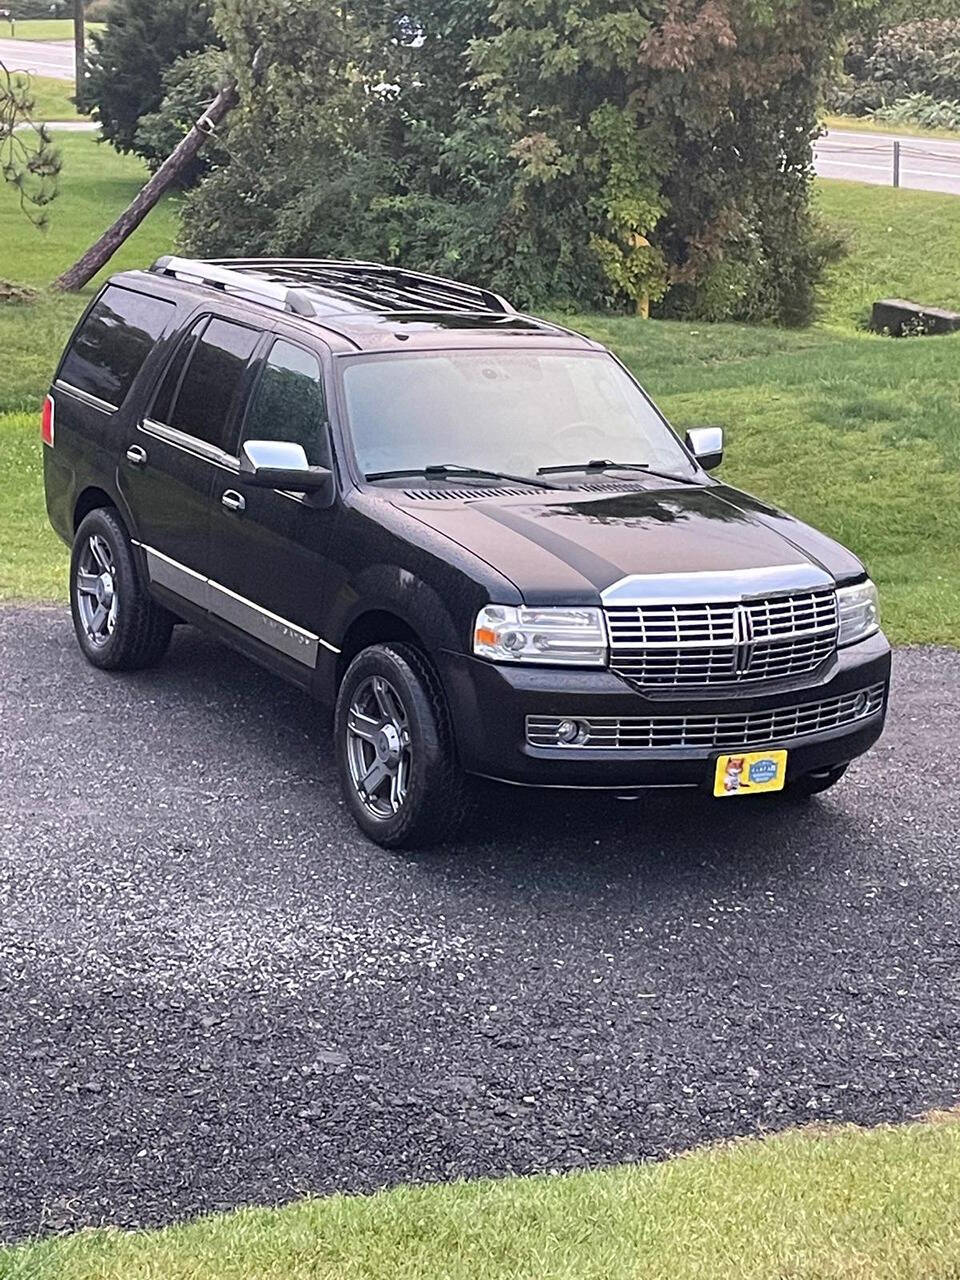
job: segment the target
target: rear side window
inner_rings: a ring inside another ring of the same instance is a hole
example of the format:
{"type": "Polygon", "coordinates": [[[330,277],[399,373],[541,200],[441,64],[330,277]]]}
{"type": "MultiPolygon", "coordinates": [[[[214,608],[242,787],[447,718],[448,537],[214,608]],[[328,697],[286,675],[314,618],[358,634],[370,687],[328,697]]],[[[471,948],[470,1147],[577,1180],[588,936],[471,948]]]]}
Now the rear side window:
{"type": "Polygon", "coordinates": [[[164,420],[169,426],[227,451],[232,443],[231,409],[246,366],[261,337],[259,331],[213,317],[208,321],[195,342],[171,409],[164,420]]]}
{"type": "Polygon", "coordinates": [[[275,342],[265,363],[244,424],[243,440],[281,440],[302,444],[310,465],[331,466],[331,460],[328,440],[327,417],[319,362],[314,354],[294,344],[279,339],[275,342]]]}
{"type": "Polygon", "coordinates": [[[73,387],[94,396],[115,408],[122,404],[144,362],[176,309],[171,301],[138,293],[118,286],[108,285],[91,309],[74,338],[62,364],[59,378],[73,387]]]}

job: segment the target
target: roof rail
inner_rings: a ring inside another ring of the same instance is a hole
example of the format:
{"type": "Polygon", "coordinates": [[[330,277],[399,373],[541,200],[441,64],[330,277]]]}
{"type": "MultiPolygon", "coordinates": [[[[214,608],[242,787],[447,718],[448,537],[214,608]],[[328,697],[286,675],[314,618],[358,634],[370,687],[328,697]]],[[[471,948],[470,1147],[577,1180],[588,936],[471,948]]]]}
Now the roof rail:
{"type": "Polygon", "coordinates": [[[321,289],[334,289],[368,303],[385,302],[387,311],[407,308],[412,303],[422,308],[482,311],[510,314],[515,310],[507,300],[494,291],[441,277],[400,267],[361,260],[338,260],[295,258],[246,258],[242,259],[211,259],[215,264],[235,270],[268,272],[272,278],[321,289]]]}
{"type": "Polygon", "coordinates": [[[517,314],[508,301],[490,290],[407,269],[373,262],[291,258],[247,258],[196,260],[167,257],[159,259],[152,270],[200,282],[302,314],[320,317],[324,312],[343,313],[347,308],[388,313],[406,311],[456,311],[517,314]]]}
{"type": "Polygon", "coordinates": [[[232,270],[215,263],[166,255],[156,260],[149,270],[155,273],[169,275],[217,288],[226,293],[247,298],[304,316],[316,315],[314,306],[302,290],[272,281],[265,276],[232,270]]]}

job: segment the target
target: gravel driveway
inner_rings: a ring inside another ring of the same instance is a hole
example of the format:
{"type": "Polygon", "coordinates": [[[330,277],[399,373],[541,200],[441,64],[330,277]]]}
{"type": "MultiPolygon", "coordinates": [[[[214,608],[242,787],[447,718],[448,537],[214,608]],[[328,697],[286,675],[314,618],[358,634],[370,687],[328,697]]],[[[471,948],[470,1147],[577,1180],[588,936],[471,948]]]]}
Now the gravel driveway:
{"type": "Polygon", "coordinates": [[[296,692],[184,627],[160,670],[133,677],[105,677],[82,664],[64,610],[5,608],[0,622],[0,1239],[96,1224],[150,1224],[238,1204],[395,1182],[578,1166],[660,1156],[706,1140],[810,1121],[898,1119],[960,1098],[960,802],[957,779],[960,653],[914,649],[897,654],[893,716],[885,738],[832,795],[805,807],[661,797],[633,803],[499,792],[477,837],[448,852],[399,858],[364,842],[340,805],[322,717],[296,692]]]}

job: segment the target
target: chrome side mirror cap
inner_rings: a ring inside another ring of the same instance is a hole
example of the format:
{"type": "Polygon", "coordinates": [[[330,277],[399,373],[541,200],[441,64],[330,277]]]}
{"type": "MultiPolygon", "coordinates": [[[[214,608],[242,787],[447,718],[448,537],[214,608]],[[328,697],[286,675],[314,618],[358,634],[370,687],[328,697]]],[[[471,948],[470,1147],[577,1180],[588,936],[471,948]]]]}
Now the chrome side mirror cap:
{"type": "Polygon", "coordinates": [[[692,427],[686,432],[685,443],[703,470],[710,471],[719,466],[723,459],[724,445],[723,428],[718,426],[692,427]]]}
{"type": "Polygon", "coordinates": [[[242,484],[254,487],[269,488],[298,492],[314,492],[331,488],[333,475],[327,468],[309,465],[303,446],[295,442],[281,441],[250,440],[243,443],[240,452],[239,480],[242,484]]]}

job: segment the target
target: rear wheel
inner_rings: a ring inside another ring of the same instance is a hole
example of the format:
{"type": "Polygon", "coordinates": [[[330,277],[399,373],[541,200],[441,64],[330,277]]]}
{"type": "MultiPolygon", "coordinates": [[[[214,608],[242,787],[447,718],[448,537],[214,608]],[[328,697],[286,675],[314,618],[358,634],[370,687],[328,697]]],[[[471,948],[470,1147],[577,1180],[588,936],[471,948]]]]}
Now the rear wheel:
{"type": "Polygon", "coordinates": [[[335,750],[345,800],[359,826],[372,840],[389,849],[434,844],[455,834],[463,822],[469,801],[468,782],[456,759],[446,702],[436,674],[421,653],[411,645],[389,643],[365,648],[351,663],[340,687],[335,716],[335,750]]]}
{"type": "Polygon", "coordinates": [[[128,535],[117,513],[109,508],[100,508],[89,513],[80,524],[74,542],[71,560],[70,597],[74,627],[81,650],[91,664],[104,670],[135,670],[153,665],[160,660],[168,646],[174,621],[174,616],[151,599],[138,576],[128,535]]]}
{"type": "Polygon", "coordinates": [[[788,793],[797,799],[808,799],[833,787],[841,780],[848,768],[848,764],[842,764],[831,768],[802,775],[788,783],[788,793]]]}

